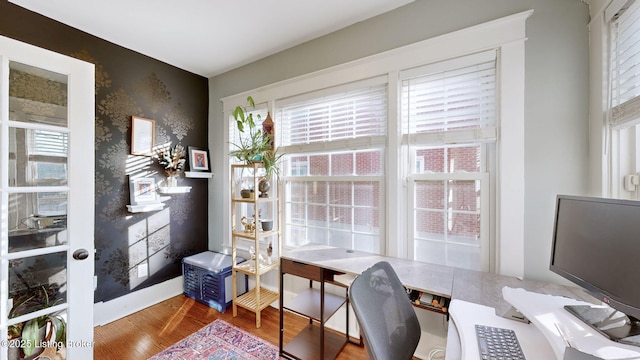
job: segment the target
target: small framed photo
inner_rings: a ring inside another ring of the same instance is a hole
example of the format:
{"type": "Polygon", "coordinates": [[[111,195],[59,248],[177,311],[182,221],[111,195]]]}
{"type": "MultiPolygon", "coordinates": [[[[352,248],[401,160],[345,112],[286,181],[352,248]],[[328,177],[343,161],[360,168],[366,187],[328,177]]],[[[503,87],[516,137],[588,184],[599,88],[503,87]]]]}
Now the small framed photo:
{"type": "Polygon", "coordinates": [[[188,150],[189,158],[188,156],[190,171],[210,172],[210,164],[209,159],[208,150],[196,148],[189,145],[188,150]]]}
{"type": "Polygon", "coordinates": [[[131,137],[131,154],[136,155],[151,156],[153,151],[155,132],[155,120],[143,118],[135,116],[132,116],[131,137]]]}
{"type": "Polygon", "coordinates": [[[130,197],[131,205],[137,205],[154,204],[159,202],[157,197],[155,179],[148,177],[141,177],[139,178],[130,178],[129,182],[130,188],[130,197]]]}

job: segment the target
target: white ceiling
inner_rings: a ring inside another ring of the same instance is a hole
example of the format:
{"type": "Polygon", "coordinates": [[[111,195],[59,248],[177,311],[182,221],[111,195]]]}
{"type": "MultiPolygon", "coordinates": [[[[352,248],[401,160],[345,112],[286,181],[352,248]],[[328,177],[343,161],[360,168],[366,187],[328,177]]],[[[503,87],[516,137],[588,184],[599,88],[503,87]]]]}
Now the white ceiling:
{"type": "Polygon", "coordinates": [[[414,0],[184,0],[9,0],[13,3],[114,43],[202,76],[210,77],[243,65],[404,5],[414,0]]]}

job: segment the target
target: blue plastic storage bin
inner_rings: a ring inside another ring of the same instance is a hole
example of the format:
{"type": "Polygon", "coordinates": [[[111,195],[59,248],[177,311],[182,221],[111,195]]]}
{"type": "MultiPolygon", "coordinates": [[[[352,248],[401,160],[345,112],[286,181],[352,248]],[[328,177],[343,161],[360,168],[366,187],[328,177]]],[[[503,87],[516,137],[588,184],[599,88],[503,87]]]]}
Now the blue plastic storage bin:
{"type": "MultiPolygon", "coordinates": [[[[184,295],[194,299],[215,309],[221,312],[225,312],[227,307],[232,304],[232,256],[209,251],[206,251],[195,255],[183,258],[182,262],[184,285],[184,295]]],[[[248,287],[248,280],[247,275],[237,272],[237,285],[238,295],[245,293],[248,287]]],[[[237,263],[245,262],[244,258],[237,258],[237,263]]]]}

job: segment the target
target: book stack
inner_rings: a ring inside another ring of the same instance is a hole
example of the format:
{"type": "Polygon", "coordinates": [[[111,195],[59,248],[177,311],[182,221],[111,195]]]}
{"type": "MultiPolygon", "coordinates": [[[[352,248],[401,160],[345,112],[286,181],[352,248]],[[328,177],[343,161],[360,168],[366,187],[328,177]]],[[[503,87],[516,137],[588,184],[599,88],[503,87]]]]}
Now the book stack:
{"type": "Polygon", "coordinates": [[[448,298],[440,296],[422,292],[420,292],[418,298],[413,302],[417,305],[428,307],[436,308],[442,312],[446,313],[448,308],[449,300],[448,298]]]}

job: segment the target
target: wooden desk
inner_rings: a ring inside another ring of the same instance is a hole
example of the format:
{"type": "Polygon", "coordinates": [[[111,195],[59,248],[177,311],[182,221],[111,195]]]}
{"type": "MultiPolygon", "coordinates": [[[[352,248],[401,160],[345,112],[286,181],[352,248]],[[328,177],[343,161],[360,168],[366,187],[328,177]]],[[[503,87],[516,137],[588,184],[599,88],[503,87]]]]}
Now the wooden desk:
{"type": "MultiPolygon", "coordinates": [[[[314,277],[323,285],[326,274],[335,274],[340,273],[358,275],[379,261],[387,261],[393,267],[404,286],[409,289],[444,297],[450,299],[454,298],[492,307],[496,309],[496,314],[502,316],[512,307],[502,297],[501,289],[505,286],[520,288],[545,294],[560,295],[582,300],[594,302],[593,298],[578,288],[571,288],[559,285],[536,281],[522,280],[512,277],[427,263],[411,260],[390,257],[318,244],[309,244],[282,254],[281,259],[297,266],[309,266],[308,270],[302,271],[303,277],[308,278],[314,277]],[[305,272],[311,270],[311,275],[305,272]]],[[[281,276],[280,282],[280,308],[281,312],[280,327],[280,347],[282,355],[283,341],[283,324],[282,320],[283,302],[283,287],[284,283],[281,276]]],[[[281,267],[281,274],[291,271],[289,266],[281,267]]]]}

